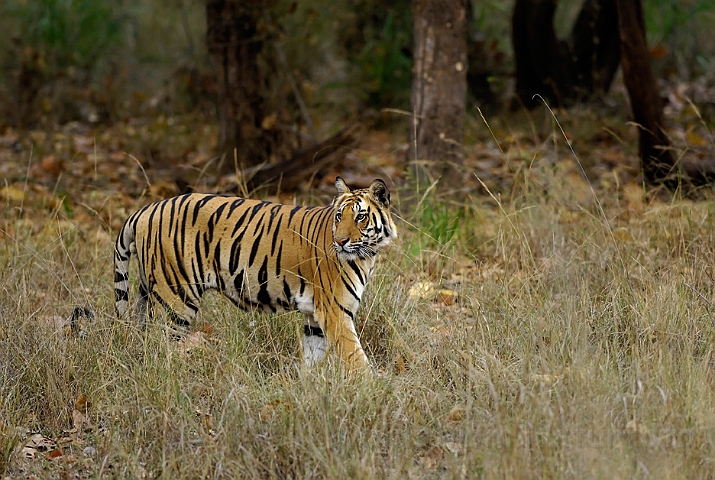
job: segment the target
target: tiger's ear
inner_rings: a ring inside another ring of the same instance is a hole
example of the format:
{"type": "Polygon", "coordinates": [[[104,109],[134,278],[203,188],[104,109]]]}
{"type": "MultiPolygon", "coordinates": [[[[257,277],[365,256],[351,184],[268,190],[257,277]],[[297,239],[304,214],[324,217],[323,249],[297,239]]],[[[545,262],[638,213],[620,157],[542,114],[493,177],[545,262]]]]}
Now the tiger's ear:
{"type": "Polygon", "coordinates": [[[390,198],[390,194],[387,186],[384,181],[380,179],[375,179],[372,183],[369,188],[369,192],[372,199],[379,205],[386,208],[389,207],[390,198]]]}
{"type": "Polygon", "coordinates": [[[350,192],[350,190],[343,179],[339,176],[337,177],[336,178],[335,185],[337,189],[339,195],[343,195],[344,194],[350,192]]]}

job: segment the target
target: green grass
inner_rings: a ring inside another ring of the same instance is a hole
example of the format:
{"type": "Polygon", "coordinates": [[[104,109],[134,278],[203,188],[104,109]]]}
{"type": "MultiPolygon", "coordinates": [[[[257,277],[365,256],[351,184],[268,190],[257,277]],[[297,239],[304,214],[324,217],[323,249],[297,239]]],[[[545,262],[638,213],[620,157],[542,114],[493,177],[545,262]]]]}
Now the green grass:
{"type": "Polygon", "coordinates": [[[264,316],[241,313],[217,295],[206,298],[197,327],[208,333],[204,344],[185,353],[156,320],[144,332],[113,319],[111,254],[115,225],[128,210],[112,201],[92,206],[104,220],[63,219],[65,210],[28,188],[20,217],[18,201],[3,198],[0,249],[0,470],[5,476],[155,478],[641,478],[708,478],[715,475],[715,440],[713,258],[715,239],[713,202],[647,199],[641,211],[613,192],[602,192],[603,214],[591,203],[581,209],[564,183],[557,198],[525,184],[501,205],[488,197],[471,197],[458,210],[440,209],[440,199],[428,195],[423,206],[435,215],[405,212],[398,243],[382,256],[358,317],[357,328],[380,377],[347,376],[334,361],[308,372],[299,366],[299,315],[264,316]],[[86,339],[66,334],[53,317],[66,317],[77,304],[93,306],[98,318],[84,322],[86,339]],[[52,461],[41,451],[34,459],[23,458],[19,450],[33,432],[63,444],[63,455],[52,461]],[[459,303],[449,306],[408,293],[417,282],[441,283],[459,294],[459,303]],[[87,413],[91,426],[73,430],[73,411],[81,393],[91,401],[87,413]],[[459,224],[443,245],[435,242],[443,228],[428,223],[458,214],[459,224]],[[97,453],[85,457],[85,448],[93,447],[97,453]]]}

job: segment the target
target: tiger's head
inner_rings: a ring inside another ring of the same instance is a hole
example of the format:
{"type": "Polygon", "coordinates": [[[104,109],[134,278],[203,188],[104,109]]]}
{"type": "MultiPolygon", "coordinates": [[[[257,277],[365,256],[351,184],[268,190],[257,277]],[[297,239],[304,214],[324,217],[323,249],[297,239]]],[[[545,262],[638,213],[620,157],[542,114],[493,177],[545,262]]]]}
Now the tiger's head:
{"type": "Polygon", "coordinates": [[[332,230],[333,234],[333,248],[340,259],[345,260],[365,259],[375,256],[381,248],[387,245],[397,237],[397,230],[391,216],[389,207],[390,199],[390,193],[384,181],[380,179],[375,179],[367,189],[350,190],[342,178],[337,177],[336,184],[338,194],[333,203],[335,213],[332,230]]]}

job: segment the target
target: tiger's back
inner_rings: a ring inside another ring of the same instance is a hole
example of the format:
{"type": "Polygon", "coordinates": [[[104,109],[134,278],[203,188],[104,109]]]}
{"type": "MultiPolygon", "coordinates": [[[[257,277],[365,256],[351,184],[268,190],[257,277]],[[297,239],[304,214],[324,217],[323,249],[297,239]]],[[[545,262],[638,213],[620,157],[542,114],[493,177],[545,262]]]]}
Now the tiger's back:
{"type": "Polygon", "coordinates": [[[139,297],[135,311],[140,322],[144,322],[150,297],[164,306],[178,324],[186,326],[195,318],[204,291],[217,289],[242,309],[275,312],[298,309],[305,315],[304,348],[307,363],[312,364],[322,359],[330,343],[349,366],[368,364],[355,330],[353,319],[374,264],[377,251],[396,237],[396,230],[389,214],[389,192],[382,181],[374,181],[370,188],[351,192],[340,178],[337,183],[339,195],[333,205],[324,207],[291,206],[240,198],[203,194],[189,194],[161,201],[147,206],[130,216],[119,235],[115,247],[115,290],[117,315],[125,314],[128,306],[128,265],[130,256],[136,252],[139,268],[139,297]],[[361,229],[356,219],[367,216],[371,216],[361,229]]]}

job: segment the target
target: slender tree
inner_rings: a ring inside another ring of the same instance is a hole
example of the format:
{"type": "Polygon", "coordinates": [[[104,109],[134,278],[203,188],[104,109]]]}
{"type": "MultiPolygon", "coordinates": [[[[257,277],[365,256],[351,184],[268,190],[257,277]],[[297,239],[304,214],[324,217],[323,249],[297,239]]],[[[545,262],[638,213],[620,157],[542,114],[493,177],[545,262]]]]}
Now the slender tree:
{"type": "Polygon", "coordinates": [[[670,177],[676,164],[674,156],[669,148],[670,142],[663,130],[663,114],[660,96],[650,62],[650,58],[646,38],[644,14],[641,0],[615,0],[618,8],[619,27],[621,42],[621,62],[624,80],[631,102],[631,107],[635,121],[639,126],[639,153],[644,174],[647,180],[653,183],[662,182],[670,177]]]}
{"type": "Polygon", "coordinates": [[[286,98],[270,98],[269,77],[267,69],[259,66],[275,64],[275,53],[268,29],[269,14],[274,2],[270,0],[207,0],[206,4],[208,49],[213,61],[218,80],[217,111],[219,126],[218,152],[228,157],[223,163],[225,169],[233,169],[235,159],[240,167],[245,167],[259,164],[277,156],[283,156],[292,151],[291,136],[283,130],[272,127],[286,110],[286,98]]]}
{"type": "Polygon", "coordinates": [[[586,99],[593,94],[608,91],[620,61],[618,21],[615,0],[586,0],[579,15],[569,38],[565,40],[557,39],[553,24],[557,0],[516,0],[512,18],[512,35],[516,67],[516,91],[522,103],[528,107],[532,107],[539,103],[532,98],[538,94],[554,104],[566,104],[573,101],[586,99]]]}
{"type": "Polygon", "coordinates": [[[425,172],[434,177],[444,176],[448,181],[464,177],[456,167],[463,159],[463,134],[465,115],[467,87],[466,76],[467,69],[466,20],[467,5],[465,0],[413,0],[414,33],[413,74],[411,101],[413,112],[413,121],[410,133],[412,159],[416,161],[418,178],[424,178],[425,172]]]}

